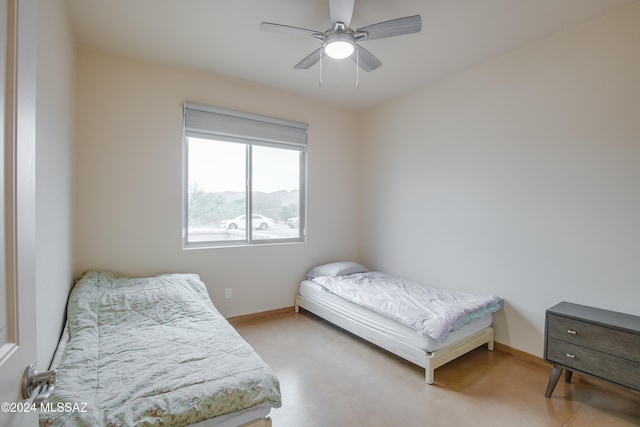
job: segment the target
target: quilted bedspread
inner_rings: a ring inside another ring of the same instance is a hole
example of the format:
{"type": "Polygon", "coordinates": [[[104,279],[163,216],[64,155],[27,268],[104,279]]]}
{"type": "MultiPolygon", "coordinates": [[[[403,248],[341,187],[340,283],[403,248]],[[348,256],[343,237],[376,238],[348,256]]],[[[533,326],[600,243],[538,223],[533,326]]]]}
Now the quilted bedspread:
{"type": "Polygon", "coordinates": [[[197,275],[185,274],[164,275],[151,278],[130,278],[111,273],[88,272],[82,277],[70,294],[67,311],[68,342],[61,354],[56,387],[46,403],[50,406],[73,409],[40,414],[40,426],[147,426],[155,425],[182,426],[215,417],[259,407],[279,407],[281,403],[279,384],[272,370],[242,338],[214,307],[203,284],[197,275]]]}
{"type": "Polygon", "coordinates": [[[430,287],[382,272],[371,271],[341,276],[323,276],[311,279],[329,291],[352,302],[368,308],[411,327],[420,333],[444,342],[448,334],[477,319],[502,308],[504,300],[494,295],[475,295],[458,291],[430,287]]]}

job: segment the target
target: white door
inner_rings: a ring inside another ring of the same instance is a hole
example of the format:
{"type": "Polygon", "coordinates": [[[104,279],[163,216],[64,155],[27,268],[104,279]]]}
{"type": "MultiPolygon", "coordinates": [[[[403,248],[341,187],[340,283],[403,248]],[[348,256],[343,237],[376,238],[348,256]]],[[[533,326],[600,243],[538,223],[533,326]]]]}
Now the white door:
{"type": "Polygon", "coordinates": [[[0,0],[0,135],[2,143],[0,152],[0,261],[0,426],[21,427],[37,427],[37,414],[24,412],[24,402],[21,393],[21,379],[26,366],[36,360],[35,252],[35,75],[37,8],[37,0],[0,0]]]}

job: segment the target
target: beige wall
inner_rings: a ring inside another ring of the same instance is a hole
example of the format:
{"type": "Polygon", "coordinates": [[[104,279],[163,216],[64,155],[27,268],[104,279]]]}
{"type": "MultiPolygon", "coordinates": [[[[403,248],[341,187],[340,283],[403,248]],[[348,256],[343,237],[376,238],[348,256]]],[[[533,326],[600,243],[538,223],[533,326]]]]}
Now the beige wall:
{"type": "Polygon", "coordinates": [[[341,259],[358,259],[358,205],[356,200],[359,154],[357,120],[354,114],[283,92],[188,69],[164,67],[80,49],[78,53],[77,85],[78,97],[76,168],[77,174],[75,274],[90,269],[103,269],[138,275],[172,272],[197,272],[207,285],[211,298],[224,316],[232,316],[292,306],[297,287],[305,272],[317,263],[341,259]],[[181,242],[182,203],[182,106],[186,100],[309,123],[308,190],[308,240],[303,244],[183,250],[181,242]],[[224,299],[224,288],[233,288],[233,299],[224,299]]]}
{"type": "Polygon", "coordinates": [[[356,259],[372,267],[438,286],[499,295],[506,299],[506,309],[495,317],[498,342],[541,356],[544,310],[562,299],[638,314],[640,267],[640,99],[640,7],[635,5],[426,87],[412,94],[358,115],[283,92],[192,70],[154,65],[85,50],[78,51],[75,240],[74,275],[88,269],[109,269],[138,275],[177,271],[199,273],[207,285],[213,301],[226,317],[290,306],[300,279],[311,265],[338,259],[356,259]],[[181,145],[182,103],[187,100],[309,123],[308,213],[309,236],[306,244],[189,250],[181,249],[181,145]],[[226,301],[223,296],[225,287],[232,287],[235,298],[226,301]]]}
{"type": "Polygon", "coordinates": [[[591,305],[640,315],[640,82],[640,5],[636,5],[463,72],[364,114],[361,121],[363,141],[363,211],[362,244],[364,260],[371,266],[437,286],[500,295],[506,300],[506,309],[496,317],[497,341],[536,355],[542,355],[545,309],[562,300],[591,305]]]}
{"type": "Polygon", "coordinates": [[[37,72],[36,93],[36,300],[37,342],[38,347],[37,368],[43,371],[48,367],[62,330],[68,293],[73,282],[73,170],[75,87],[75,45],[66,13],[66,8],[62,0],[39,0],[38,6],[37,72]]]}

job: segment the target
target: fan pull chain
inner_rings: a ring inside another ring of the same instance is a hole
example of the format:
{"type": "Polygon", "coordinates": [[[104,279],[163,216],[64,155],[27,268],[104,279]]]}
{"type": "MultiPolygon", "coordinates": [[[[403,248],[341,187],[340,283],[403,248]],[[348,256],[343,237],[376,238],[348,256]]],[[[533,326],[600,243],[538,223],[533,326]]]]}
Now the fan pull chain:
{"type": "Polygon", "coordinates": [[[323,56],[321,53],[320,57],[319,66],[319,87],[322,87],[322,60],[323,56]]]}
{"type": "Polygon", "coordinates": [[[359,89],[359,50],[360,49],[356,48],[356,89],[359,89]]]}

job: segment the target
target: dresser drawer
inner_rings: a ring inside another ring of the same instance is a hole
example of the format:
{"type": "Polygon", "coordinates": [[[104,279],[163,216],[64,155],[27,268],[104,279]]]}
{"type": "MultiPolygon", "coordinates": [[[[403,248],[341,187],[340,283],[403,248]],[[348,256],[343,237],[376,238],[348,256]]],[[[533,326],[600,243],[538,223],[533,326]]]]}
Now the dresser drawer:
{"type": "Polygon", "coordinates": [[[640,389],[640,362],[636,362],[609,354],[605,353],[553,338],[549,338],[547,344],[546,357],[549,362],[567,367],[568,369],[583,372],[636,390],[640,389]]]}
{"type": "Polygon", "coordinates": [[[606,353],[636,362],[640,362],[640,335],[624,331],[609,328],[578,320],[549,314],[548,318],[547,333],[549,338],[553,338],[606,353]]]}

